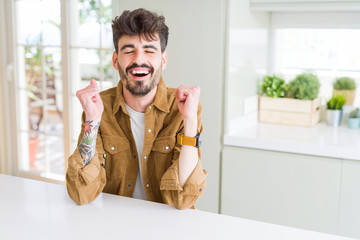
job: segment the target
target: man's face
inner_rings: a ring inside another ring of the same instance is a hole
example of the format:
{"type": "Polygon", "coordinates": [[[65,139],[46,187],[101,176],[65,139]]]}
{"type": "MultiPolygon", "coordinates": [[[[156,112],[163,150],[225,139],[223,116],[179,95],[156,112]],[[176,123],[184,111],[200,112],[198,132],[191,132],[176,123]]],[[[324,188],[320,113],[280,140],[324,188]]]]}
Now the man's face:
{"type": "Polygon", "coordinates": [[[119,72],[121,80],[128,91],[135,96],[144,96],[157,86],[161,78],[162,70],[165,69],[167,60],[167,55],[165,51],[161,52],[160,40],[152,41],[147,41],[144,37],[123,35],[119,40],[118,49],[118,53],[114,52],[113,57],[113,65],[119,72]]]}

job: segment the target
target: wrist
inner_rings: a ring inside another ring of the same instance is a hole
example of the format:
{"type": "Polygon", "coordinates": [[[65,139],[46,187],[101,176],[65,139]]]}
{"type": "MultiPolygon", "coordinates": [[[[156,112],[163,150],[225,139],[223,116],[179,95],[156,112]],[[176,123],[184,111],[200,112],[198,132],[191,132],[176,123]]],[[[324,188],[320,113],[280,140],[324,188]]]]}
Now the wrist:
{"type": "Polygon", "coordinates": [[[184,119],[184,135],[187,136],[191,137],[195,137],[197,133],[197,119],[184,119]]]}
{"type": "Polygon", "coordinates": [[[85,122],[91,122],[92,120],[93,123],[97,123],[101,121],[101,116],[99,117],[89,116],[88,118],[85,114],[85,122]]]}

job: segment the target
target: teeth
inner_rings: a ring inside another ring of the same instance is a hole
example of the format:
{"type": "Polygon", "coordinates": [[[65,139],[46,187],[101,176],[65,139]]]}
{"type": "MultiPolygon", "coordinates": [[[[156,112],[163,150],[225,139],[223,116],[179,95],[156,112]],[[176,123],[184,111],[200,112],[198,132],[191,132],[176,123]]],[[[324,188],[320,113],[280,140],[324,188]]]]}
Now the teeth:
{"type": "Polygon", "coordinates": [[[131,73],[136,74],[148,74],[149,72],[149,70],[135,70],[131,73]]]}

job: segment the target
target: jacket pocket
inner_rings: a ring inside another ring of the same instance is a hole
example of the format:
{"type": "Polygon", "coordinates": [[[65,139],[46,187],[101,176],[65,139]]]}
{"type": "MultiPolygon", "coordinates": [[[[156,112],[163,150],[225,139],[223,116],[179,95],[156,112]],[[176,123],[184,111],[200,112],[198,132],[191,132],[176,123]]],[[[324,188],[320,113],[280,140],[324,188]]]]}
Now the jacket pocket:
{"type": "Polygon", "coordinates": [[[152,151],[157,152],[163,153],[165,154],[169,153],[173,153],[174,150],[176,137],[174,136],[164,136],[157,138],[154,142],[152,150],[152,151]]]}
{"type": "Polygon", "coordinates": [[[115,179],[119,179],[125,175],[129,157],[131,157],[131,153],[130,142],[126,137],[106,135],[102,136],[104,151],[105,149],[104,159],[105,157],[105,166],[107,178],[115,179]]]}
{"type": "Polygon", "coordinates": [[[171,165],[173,161],[174,155],[176,151],[175,144],[175,137],[173,136],[163,136],[158,138],[154,141],[154,143],[152,149],[152,150],[148,164],[149,172],[154,175],[157,182],[157,184],[159,184],[163,175],[171,165]]]}

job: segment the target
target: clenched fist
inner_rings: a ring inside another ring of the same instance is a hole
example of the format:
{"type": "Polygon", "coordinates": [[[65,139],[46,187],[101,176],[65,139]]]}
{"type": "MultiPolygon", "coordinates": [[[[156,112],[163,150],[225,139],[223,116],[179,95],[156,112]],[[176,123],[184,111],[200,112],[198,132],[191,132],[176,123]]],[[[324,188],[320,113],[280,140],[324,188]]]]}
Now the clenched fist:
{"type": "Polygon", "coordinates": [[[84,120],[88,121],[93,120],[97,120],[101,119],[101,116],[104,109],[103,103],[99,94],[99,91],[98,86],[95,80],[91,80],[90,85],[76,92],[76,95],[80,102],[85,113],[86,119],[84,120]]]}
{"type": "Polygon", "coordinates": [[[175,96],[177,100],[178,107],[184,121],[184,125],[185,135],[190,136],[194,136],[196,135],[197,123],[197,114],[200,96],[200,88],[196,86],[187,86],[181,85],[176,89],[175,96]]]}

